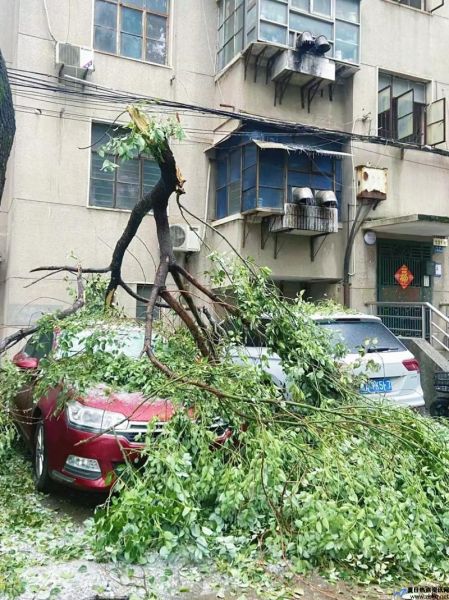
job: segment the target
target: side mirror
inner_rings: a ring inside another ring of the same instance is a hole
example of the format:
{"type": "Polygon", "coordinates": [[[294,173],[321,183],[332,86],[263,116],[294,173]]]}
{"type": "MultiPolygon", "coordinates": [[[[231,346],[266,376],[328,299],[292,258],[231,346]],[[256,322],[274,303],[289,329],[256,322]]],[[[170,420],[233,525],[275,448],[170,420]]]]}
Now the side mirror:
{"type": "Polygon", "coordinates": [[[13,363],[18,367],[22,369],[37,369],[39,362],[38,358],[34,357],[30,357],[22,353],[19,353],[13,357],[13,363]]]}

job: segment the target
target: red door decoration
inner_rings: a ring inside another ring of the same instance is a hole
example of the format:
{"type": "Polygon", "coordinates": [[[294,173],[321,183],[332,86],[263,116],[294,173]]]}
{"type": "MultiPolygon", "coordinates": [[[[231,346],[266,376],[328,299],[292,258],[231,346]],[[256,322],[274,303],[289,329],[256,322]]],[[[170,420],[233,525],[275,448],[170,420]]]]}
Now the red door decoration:
{"type": "Polygon", "coordinates": [[[396,272],[394,276],[396,281],[400,285],[402,289],[406,289],[414,280],[414,276],[406,265],[402,265],[396,272]]]}

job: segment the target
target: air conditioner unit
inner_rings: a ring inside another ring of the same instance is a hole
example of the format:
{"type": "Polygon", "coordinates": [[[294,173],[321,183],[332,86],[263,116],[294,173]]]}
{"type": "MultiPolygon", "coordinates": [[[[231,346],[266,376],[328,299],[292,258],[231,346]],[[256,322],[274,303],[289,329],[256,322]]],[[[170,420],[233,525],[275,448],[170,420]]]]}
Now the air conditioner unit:
{"type": "Polygon", "coordinates": [[[191,226],[187,224],[175,224],[170,226],[170,235],[173,246],[173,250],[176,252],[199,252],[201,247],[200,226],[191,226]]]}
{"type": "Polygon", "coordinates": [[[56,53],[55,62],[59,69],[60,75],[64,73],[79,78],[85,78],[88,72],[94,70],[94,52],[92,48],[84,47],[61,42],[57,42],[56,47],[56,53]]]}

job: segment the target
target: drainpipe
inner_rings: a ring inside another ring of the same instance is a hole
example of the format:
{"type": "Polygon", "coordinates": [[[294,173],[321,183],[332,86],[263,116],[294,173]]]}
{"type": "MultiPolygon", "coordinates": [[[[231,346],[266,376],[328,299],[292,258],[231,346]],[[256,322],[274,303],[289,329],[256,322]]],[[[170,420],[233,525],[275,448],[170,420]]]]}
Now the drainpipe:
{"type": "Polygon", "coordinates": [[[350,279],[351,275],[350,270],[350,264],[354,243],[357,235],[362,225],[366,219],[372,207],[372,203],[366,204],[359,203],[357,209],[351,229],[348,238],[345,251],[343,270],[343,303],[346,308],[351,308],[350,279]]]}

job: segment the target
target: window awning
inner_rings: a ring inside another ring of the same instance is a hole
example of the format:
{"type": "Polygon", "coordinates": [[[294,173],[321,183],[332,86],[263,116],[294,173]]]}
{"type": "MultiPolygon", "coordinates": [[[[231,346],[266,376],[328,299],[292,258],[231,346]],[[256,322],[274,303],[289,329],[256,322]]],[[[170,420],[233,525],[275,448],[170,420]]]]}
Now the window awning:
{"type": "Polygon", "coordinates": [[[316,154],[326,156],[332,156],[338,158],[349,157],[353,156],[349,153],[326,149],[316,146],[302,144],[286,143],[263,141],[255,139],[250,140],[261,149],[276,149],[288,151],[299,151],[312,154],[316,154]]]}

